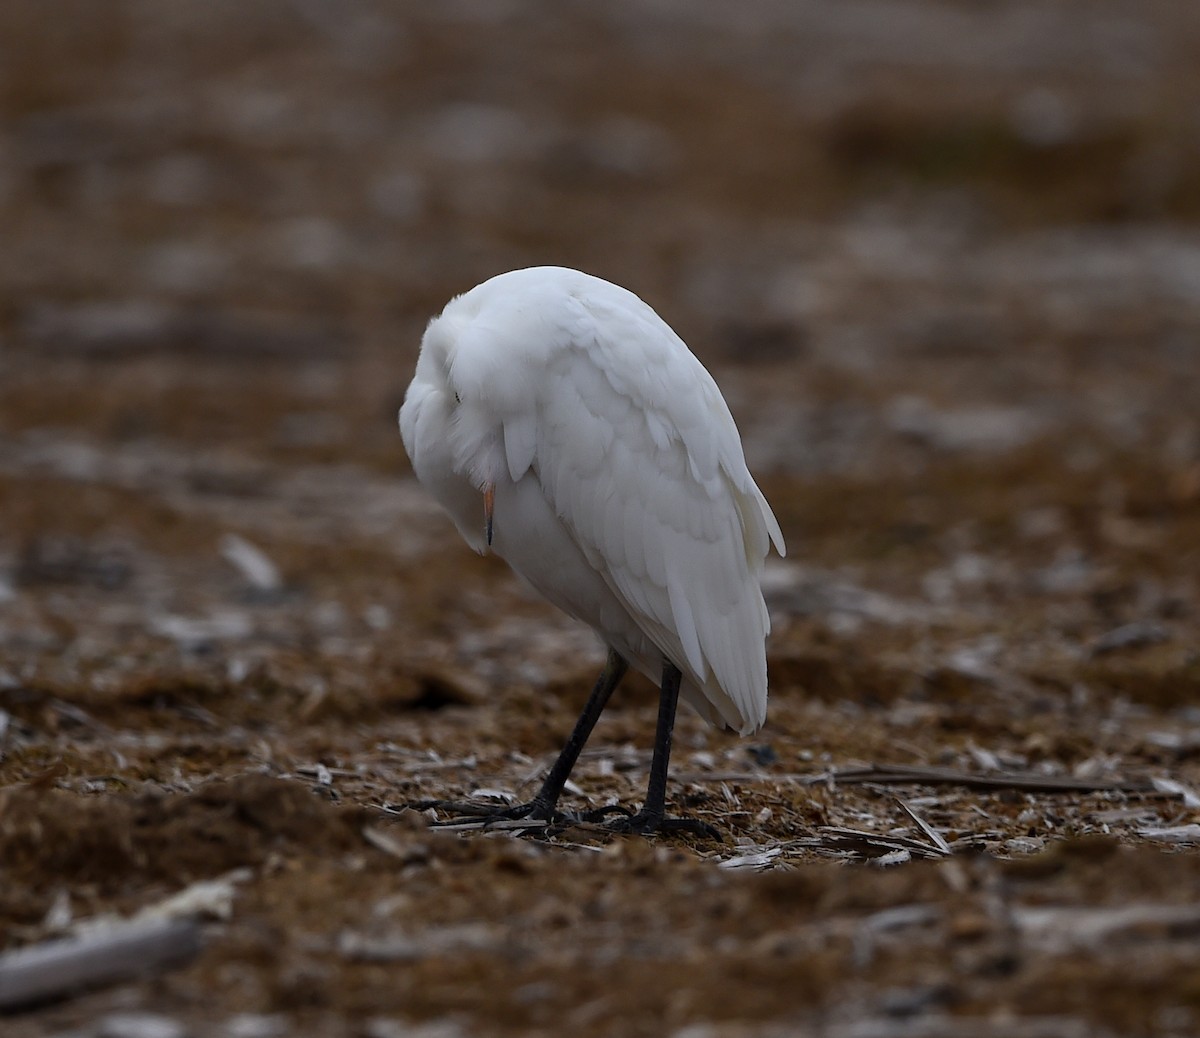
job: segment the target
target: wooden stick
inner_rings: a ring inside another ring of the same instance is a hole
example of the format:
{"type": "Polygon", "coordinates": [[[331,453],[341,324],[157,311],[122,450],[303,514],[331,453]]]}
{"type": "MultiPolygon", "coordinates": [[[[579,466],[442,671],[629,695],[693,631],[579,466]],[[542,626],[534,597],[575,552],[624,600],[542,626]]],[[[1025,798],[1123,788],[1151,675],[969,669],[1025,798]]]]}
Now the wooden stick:
{"type": "Polygon", "coordinates": [[[1023,772],[978,773],[932,766],[895,764],[891,765],[871,765],[830,770],[818,773],[732,772],[688,772],[675,775],[676,782],[700,784],[720,782],[794,782],[804,785],[817,785],[822,783],[959,785],[965,788],[984,789],[1017,789],[1046,792],[1098,792],[1111,791],[1149,793],[1160,792],[1150,780],[1108,779],[1090,779],[1023,772]]]}
{"type": "Polygon", "coordinates": [[[174,919],[118,924],[75,938],[47,941],[0,955],[0,1012],[12,1011],[33,1004],[67,996],[81,989],[112,984],[185,963],[200,950],[200,926],[192,919],[174,919]]]}
{"type": "MultiPolygon", "coordinates": [[[[1148,780],[1102,779],[1089,779],[1066,776],[1043,775],[1030,772],[1001,772],[992,774],[968,772],[955,769],[918,765],[913,766],[897,764],[835,770],[827,776],[837,783],[948,784],[980,789],[1011,788],[1048,792],[1061,791],[1087,792],[1094,791],[1154,792],[1153,784],[1148,780]]],[[[820,782],[824,776],[814,776],[811,781],[820,782]]]]}

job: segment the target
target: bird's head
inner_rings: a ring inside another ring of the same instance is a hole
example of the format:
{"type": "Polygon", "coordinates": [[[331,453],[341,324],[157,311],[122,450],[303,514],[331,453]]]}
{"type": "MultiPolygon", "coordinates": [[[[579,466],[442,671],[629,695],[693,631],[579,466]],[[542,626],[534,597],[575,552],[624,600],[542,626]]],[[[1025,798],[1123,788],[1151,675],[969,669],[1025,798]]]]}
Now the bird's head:
{"type": "Polygon", "coordinates": [[[468,309],[456,306],[461,296],[430,322],[423,337],[416,373],[401,414],[401,424],[410,457],[416,452],[435,451],[443,458],[443,463],[455,476],[468,480],[477,491],[494,483],[505,467],[502,429],[505,387],[496,347],[486,348],[479,329],[468,309]],[[404,417],[407,410],[413,412],[410,421],[404,417]]]}

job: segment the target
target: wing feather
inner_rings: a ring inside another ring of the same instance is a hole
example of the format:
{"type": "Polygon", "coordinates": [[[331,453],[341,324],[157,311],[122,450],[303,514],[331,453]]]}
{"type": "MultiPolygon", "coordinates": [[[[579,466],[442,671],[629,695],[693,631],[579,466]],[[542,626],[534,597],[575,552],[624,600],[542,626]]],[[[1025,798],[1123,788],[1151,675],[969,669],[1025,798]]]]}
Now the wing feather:
{"type": "Polygon", "coordinates": [[[681,580],[673,579],[668,584],[668,596],[675,628],[679,638],[689,669],[702,685],[707,675],[707,670],[689,598],[681,580]]]}
{"type": "Polygon", "coordinates": [[[746,467],[735,424],[709,375],[664,323],[617,307],[598,312],[589,299],[559,333],[559,347],[551,364],[555,385],[538,402],[540,431],[535,465],[553,509],[648,639],[676,663],[727,724],[745,731],[759,727],[765,715],[766,685],[764,642],[768,623],[758,580],[769,539],[781,543],[776,522],[746,467]]]}
{"type": "Polygon", "coordinates": [[[527,411],[509,416],[503,423],[503,437],[508,474],[514,483],[520,480],[532,465],[537,450],[537,425],[535,413],[527,411]]]}

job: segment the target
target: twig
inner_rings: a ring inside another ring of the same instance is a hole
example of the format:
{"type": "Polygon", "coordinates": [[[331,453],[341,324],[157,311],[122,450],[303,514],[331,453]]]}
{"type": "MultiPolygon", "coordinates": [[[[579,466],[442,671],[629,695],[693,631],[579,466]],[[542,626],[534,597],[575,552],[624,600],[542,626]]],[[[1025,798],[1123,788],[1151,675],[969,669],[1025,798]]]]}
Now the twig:
{"type": "Polygon", "coordinates": [[[899,796],[892,797],[910,817],[943,855],[948,855],[952,853],[951,848],[944,838],[917,813],[913,807],[899,796]]]}
{"type": "Polygon", "coordinates": [[[879,850],[892,850],[905,851],[923,857],[941,857],[940,851],[924,842],[906,837],[881,834],[839,826],[821,826],[818,830],[823,840],[824,845],[833,849],[839,849],[839,845],[866,846],[879,850]]]}
{"type": "Polygon", "coordinates": [[[1010,772],[987,774],[967,772],[956,769],[917,765],[876,765],[838,770],[809,778],[812,783],[829,780],[840,783],[915,784],[937,785],[948,784],[980,789],[1011,788],[1048,792],[1061,791],[1087,792],[1092,791],[1154,792],[1154,785],[1148,780],[1096,779],[1043,775],[1031,772],[1010,772]]]}
{"type": "Polygon", "coordinates": [[[679,782],[697,784],[731,782],[793,782],[803,785],[815,785],[824,783],[957,785],[975,789],[1018,789],[1047,792],[1103,792],[1107,791],[1153,793],[1158,790],[1150,780],[1110,779],[1044,775],[1031,772],[1006,772],[986,774],[930,766],[897,764],[893,765],[871,765],[829,770],[817,773],[732,772],[687,772],[675,776],[679,782]]]}
{"type": "Polygon", "coordinates": [[[430,828],[445,831],[467,831],[474,830],[497,831],[522,831],[546,828],[550,824],[543,819],[498,819],[483,817],[466,821],[449,821],[445,822],[435,821],[430,823],[430,828]]]}

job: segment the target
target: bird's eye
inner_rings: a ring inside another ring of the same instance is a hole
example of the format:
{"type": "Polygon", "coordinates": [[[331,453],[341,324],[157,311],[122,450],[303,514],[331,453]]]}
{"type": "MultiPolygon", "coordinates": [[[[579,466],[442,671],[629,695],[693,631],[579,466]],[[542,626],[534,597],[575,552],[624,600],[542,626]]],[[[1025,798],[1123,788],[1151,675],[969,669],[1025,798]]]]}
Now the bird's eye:
{"type": "Polygon", "coordinates": [[[457,390],[454,394],[454,399],[455,397],[456,404],[461,404],[461,398],[457,390]]]}

